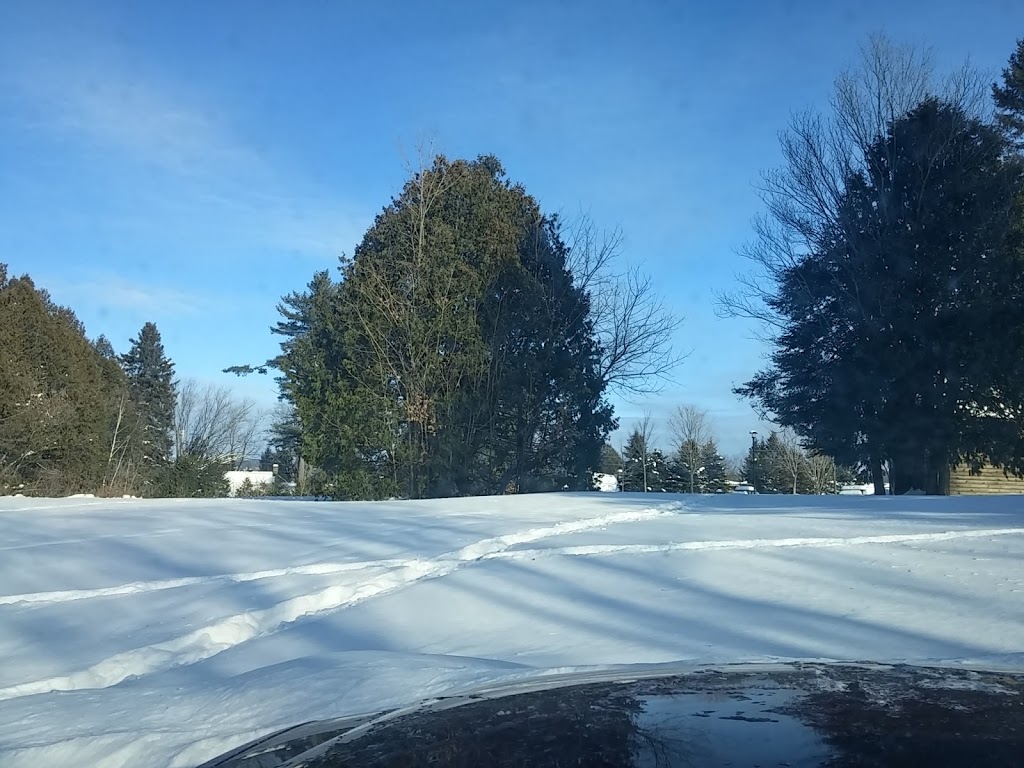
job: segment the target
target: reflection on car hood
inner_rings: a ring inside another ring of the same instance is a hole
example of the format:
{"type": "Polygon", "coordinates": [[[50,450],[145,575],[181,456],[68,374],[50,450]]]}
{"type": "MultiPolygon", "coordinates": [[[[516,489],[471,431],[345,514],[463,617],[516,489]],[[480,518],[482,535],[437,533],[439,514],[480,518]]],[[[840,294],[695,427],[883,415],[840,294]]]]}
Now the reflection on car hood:
{"type": "Polygon", "coordinates": [[[1024,674],[898,665],[805,663],[770,665],[734,665],[673,674],[662,667],[643,671],[571,675],[474,691],[388,712],[302,724],[249,743],[199,768],[340,768],[344,766],[550,766],[583,765],[622,766],[911,766],[1024,765],[1024,674]]]}

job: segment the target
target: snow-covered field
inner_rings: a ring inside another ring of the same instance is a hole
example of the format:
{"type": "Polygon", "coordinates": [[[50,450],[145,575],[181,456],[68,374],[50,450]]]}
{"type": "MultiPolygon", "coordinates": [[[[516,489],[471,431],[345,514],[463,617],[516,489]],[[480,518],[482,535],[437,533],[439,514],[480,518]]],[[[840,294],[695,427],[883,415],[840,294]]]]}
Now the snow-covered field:
{"type": "Polygon", "coordinates": [[[580,667],[685,661],[692,664],[796,658],[924,662],[1024,668],[1024,497],[947,498],[731,496],[695,498],[593,493],[370,504],[244,500],[186,501],[0,499],[0,766],[191,766],[271,730],[302,721],[375,710],[473,686],[537,677],[580,667]]]}

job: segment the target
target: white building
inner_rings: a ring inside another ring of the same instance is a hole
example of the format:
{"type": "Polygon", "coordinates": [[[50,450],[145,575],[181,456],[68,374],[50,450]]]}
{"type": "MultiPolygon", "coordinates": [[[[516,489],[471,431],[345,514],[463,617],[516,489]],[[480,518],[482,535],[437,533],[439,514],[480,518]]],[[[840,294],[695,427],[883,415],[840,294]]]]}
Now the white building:
{"type": "Polygon", "coordinates": [[[262,493],[268,492],[274,483],[274,474],[272,471],[250,470],[232,470],[225,473],[225,477],[230,485],[229,496],[236,496],[239,490],[247,479],[255,491],[262,493]]]}

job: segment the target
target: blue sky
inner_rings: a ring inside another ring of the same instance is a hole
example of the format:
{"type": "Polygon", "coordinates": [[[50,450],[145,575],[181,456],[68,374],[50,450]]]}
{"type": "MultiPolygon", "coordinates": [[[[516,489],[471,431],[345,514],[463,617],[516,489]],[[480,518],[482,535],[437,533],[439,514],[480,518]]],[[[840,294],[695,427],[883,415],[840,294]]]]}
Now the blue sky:
{"type": "Polygon", "coordinates": [[[418,144],[429,142],[452,157],[494,152],[548,211],[587,212],[601,225],[623,229],[625,259],[645,266],[672,308],[686,317],[678,343],[691,354],[661,395],[638,402],[616,402],[624,432],[645,409],[661,422],[677,403],[694,403],[710,410],[723,453],[741,452],[758,420],[730,389],[755,373],[766,351],[745,322],[715,317],[713,293],[745,268],[737,254],[760,207],[752,183],[778,160],[777,135],[792,111],[826,103],[833,79],[872,32],[883,31],[896,41],[931,45],[940,68],[970,59],[994,78],[1024,30],[1024,5],[1020,0],[860,2],[532,2],[270,2],[266,0],[75,2],[9,0],[0,5],[0,260],[31,276],[79,314],[90,335],[106,334],[120,352],[145,321],[156,321],[179,374],[229,384],[271,406],[273,385],[267,378],[240,380],[219,373],[227,365],[265,360],[277,350],[269,330],[279,295],[303,287],[315,269],[333,268],[400,186],[418,144]]]}

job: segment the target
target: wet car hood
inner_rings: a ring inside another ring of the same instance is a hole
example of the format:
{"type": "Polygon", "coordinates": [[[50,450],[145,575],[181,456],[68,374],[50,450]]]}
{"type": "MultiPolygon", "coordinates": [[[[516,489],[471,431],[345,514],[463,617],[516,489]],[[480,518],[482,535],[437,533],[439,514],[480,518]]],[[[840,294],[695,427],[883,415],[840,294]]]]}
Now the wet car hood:
{"type": "Polygon", "coordinates": [[[739,665],[673,672],[660,668],[640,672],[588,673],[547,678],[427,701],[401,710],[302,724],[262,738],[204,764],[201,768],[335,768],[346,766],[789,766],[929,766],[1024,765],[1024,673],[897,665],[804,663],[771,665],[739,665]]]}

